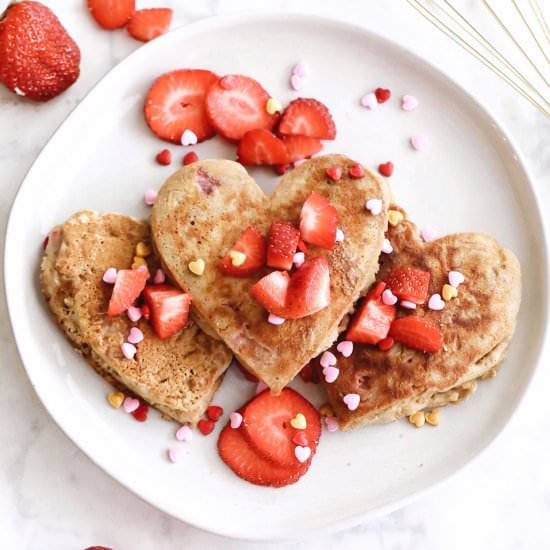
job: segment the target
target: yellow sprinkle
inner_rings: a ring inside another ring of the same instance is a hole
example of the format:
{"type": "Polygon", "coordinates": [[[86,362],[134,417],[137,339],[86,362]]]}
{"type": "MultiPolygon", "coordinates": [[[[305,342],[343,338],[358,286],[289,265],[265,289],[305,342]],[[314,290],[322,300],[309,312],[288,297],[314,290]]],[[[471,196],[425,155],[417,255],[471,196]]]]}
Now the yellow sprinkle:
{"type": "Polygon", "coordinates": [[[131,265],[132,269],[136,269],[139,267],[144,265],[147,266],[147,263],[144,258],[139,256],[135,256],[134,259],[132,266],[131,265]]]}
{"type": "Polygon", "coordinates": [[[448,301],[458,296],[458,289],[448,284],[445,284],[442,289],[442,296],[445,301],[448,301]]]}
{"type": "Polygon", "coordinates": [[[136,246],[135,252],[137,257],[138,256],[143,257],[148,257],[152,252],[151,248],[145,243],[143,242],[139,242],[136,246]]]}
{"type": "Polygon", "coordinates": [[[434,426],[438,426],[440,421],[439,413],[439,409],[435,409],[430,412],[425,413],[425,419],[428,424],[434,426]]]}
{"type": "Polygon", "coordinates": [[[388,215],[388,219],[389,223],[393,226],[397,226],[403,219],[404,218],[403,214],[399,211],[395,210],[389,210],[388,215]]]}
{"type": "Polygon", "coordinates": [[[321,416],[326,417],[332,417],[335,415],[334,411],[331,406],[327,403],[325,404],[324,404],[319,408],[319,412],[321,416]]]}
{"type": "Polygon", "coordinates": [[[290,422],[291,426],[296,429],[300,429],[301,430],[306,429],[307,425],[307,422],[305,417],[302,413],[298,413],[295,418],[293,418],[290,422]]]}
{"type": "Polygon", "coordinates": [[[116,391],[109,394],[108,393],[107,399],[109,403],[113,408],[118,409],[122,404],[125,398],[125,396],[122,392],[118,391],[116,391]]]}
{"type": "Polygon", "coordinates": [[[282,110],[282,106],[280,102],[276,99],[272,97],[271,97],[267,100],[266,105],[266,112],[271,115],[272,115],[282,110]]]}
{"type": "Polygon", "coordinates": [[[243,265],[246,260],[247,256],[243,253],[238,251],[232,250],[228,253],[228,254],[231,259],[231,262],[233,266],[238,267],[242,265],[243,265]]]}
{"type": "Polygon", "coordinates": [[[199,258],[199,259],[189,262],[188,267],[191,272],[199,276],[203,274],[205,269],[205,263],[203,259],[199,258]]]}
{"type": "Polygon", "coordinates": [[[418,428],[422,427],[425,423],[426,418],[424,412],[420,411],[413,414],[408,417],[409,422],[418,428]]]}

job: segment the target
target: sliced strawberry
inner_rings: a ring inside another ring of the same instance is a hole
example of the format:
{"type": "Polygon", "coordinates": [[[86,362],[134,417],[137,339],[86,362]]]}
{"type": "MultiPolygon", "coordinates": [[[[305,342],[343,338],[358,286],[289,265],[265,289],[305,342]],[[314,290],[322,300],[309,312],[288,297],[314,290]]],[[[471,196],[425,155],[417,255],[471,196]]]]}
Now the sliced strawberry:
{"type": "Polygon", "coordinates": [[[378,298],[367,298],[363,302],[354,316],[346,335],[346,340],[359,343],[370,344],[376,344],[387,336],[392,322],[395,317],[396,311],[395,306],[385,304],[378,298]]]}
{"type": "Polygon", "coordinates": [[[287,295],[290,279],[288,272],[284,271],[274,271],[261,279],[251,287],[250,292],[259,303],[269,312],[280,317],[286,318],[286,313],[285,308],[287,295]]]}
{"type": "Polygon", "coordinates": [[[285,164],[289,162],[287,149],[283,141],[268,130],[264,129],[255,129],[249,131],[244,135],[239,143],[237,151],[237,157],[239,162],[244,165],[278,165],[285,164]]]}
{"type": "Polygon", "coordinates": [[[235,361],[236,364],[239,369],[244,376],[248,381],[256,383],[260,380],[254,375],[249,372],[239,361],[235,361]]]}
{"type": "Polygon", "coordinates": [[[135,0],[87,0],[88,8],[91,14],[99,25],[105,29],[111,30],[125,26],[127,24],[135,10],[135,0]]]}
{"type": "Polygon", "coordinates": [[[180,144],[182,135],[185,130],[190,130],[196,134],[199,142],[214,136],[214,130],[210,124],[206,115],[205,104],[205,96],[207,90],[219,77],[208,70],[190,69],[184,69],[165,73],[156,80],[150,89],[145,100],[144,110],[146,122],[154,133],[162,139],[180,144]]]}
{"type": "Polygon", "coordinates": [[[300,412],[306,420],[305,434],[313,455],[316,449],[321,433],[320,415],[312,404],[294,390],[286,388],[278,395],[272,394],[269,390],[265,390],[254,398],[244,407],[243,418],[243,429],[244,435],[259,455],[279,466],[292,467],[300,464],[294,453],[295,444],[291,441],[297,431],[290,423],[300,412]]]}
{"type": "Polygon", "coordinates": [[[188,321],[191,296],[170,285],[163,284],[147,286],[144,291],[144,299],[149,308],[150,314],[150,321],[157,335],[162,339],[166,338],[178,332],[185,327],[188,321]]]}
{"type": "Polygon", "coordinates": [[[280,316],[286,319],[296,319],[311,315],[328,306],[330,299],[330,279],[328,262],[325,256],[319,256],[308,259],[297,271],[292,274],[288,288],[284,313],[280,316]]]}
{"type": "Polygon", "coordinates": [[[277,269],[290,270],[292,266],[294,255],[297,249],[300,233],[291,223],[284,221],[279,221],[272,223],[269,232],[267,250],[267,265],[277,269]]]}
{"type": "Polygon", "coordinates": [[[245,230],[237,241],[226,255],[220,262],[220,270],[226,275],[236,277],[249,277],[258,271],[265,265],[266,253],[266,245],[265,238],[255,227],[251,226],[245,230]],[[233,251],[243,253],[246,257],[244,261],[241,265],[234,265],[235,260],[229,255],[233,251]]]}
{"type": "Polygon", "coordinates": [[[300,252],[307,253],[309,252],[309,250],[306,244],[302,238],[301,236],[298,242],[298,249],[300,252]]]}
{"type": "Polygon", "coordinates": [[[295,161],[308,158],[322,150],[323,146],[319,139],[300,135],[289,135],[283,137],[283,140],[288,152],[288,162],[295,162],[295,161]]]}
{"type": "Polygon", "coordinates": [[[149,274],[146,269],[129,269],[125,270],[119,270],[117,274],[116,281],[113,288],[107,312],[107,316],[116,316],[125,312],[135,301],[139,296],[145,287],[149,274]]]}
{"type": "Polygon", "coordinates": [[[300,135],[320,139],[335,139],[336,135],[336,128],[330,112],[324,104],[314,99],[304,98],[298,98],[290,103],[285,110],[280,121],[278,130],[281,135],[300,135]]]}
{"type": "Polygon", "coordinates": [[[367,296],[368,299],[380,299],[386,287],[386,283],[384,281],[380,281],[370,290],[367,296]]]}
{"type": "Polygon", "coordinates": [[[167,8],[150,8],[136,11],[132,16],[127,27],[128,33],[135,39],[143,42],[147,42],[164,34],[169,30],[173,13],[171,9],[167,8]]]}
{"type": "Polygon", "coordinates": [[[413,268],[396,268],[390,272],[386,279],[387,286],[392,292],[396,296],[401,300],[405,300],[417,304],[421,304],[425,302],[427,298],[430,278],[430,273],[428,272],[413,268]]]}
{"type": "Polygon", "coordinates": [[[256,80],[245,76],[237,75],[226,75],[213,84],[208,91],[206,98],[206,110],[211,124],[223,137],[235,141],[241,140],[247,132],[254,129],[261,129],[272,130],[278,116],[268,114],[266,110],[266,104],[270,96],[256,80]]]}
{"type": "Polygon", "coordinates": [[[443,340],[441,332],[439,328],[426,319],[415,316],[408,316],[393,321],[389,331],[389,336],[408,347],[425,352],[433,353],[439,351],[443,345],[443,340]]]}
{"type": "Polygon", "coordinates": [[[313,190],[302,206],[300,224],[300,231],[302,239],[311,244],[327,249],[332,249],[335,243],[338,220],[337,212],[334,206],[331,205],[326,198],[314,191],[313,190]]]}

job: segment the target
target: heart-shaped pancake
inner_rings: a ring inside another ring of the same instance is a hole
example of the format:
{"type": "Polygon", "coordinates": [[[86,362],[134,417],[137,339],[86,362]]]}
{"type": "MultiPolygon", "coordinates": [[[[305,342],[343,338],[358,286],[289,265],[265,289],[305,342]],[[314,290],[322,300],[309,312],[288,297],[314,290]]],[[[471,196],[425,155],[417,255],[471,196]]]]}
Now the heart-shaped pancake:
{"type": "Polygon", "coordinates": [[[340,322],[363,290],[372,282],[378,267],[378,259],[387,225],[389,194],[386,184],[365,168],[365,176],[355,179],[349,175],[349,169],[357,163],[343,156],[331,155],[310,160],[285,175],[271,196],[267,197],[239,163],[223,160],[207,160],[194,163],[173,174],[160,190],[152,212],[151,225],[154,244],[166,270],[181,287],[192,294],[194,313],[202,328],[215,334],[231,348],[243,365],[276,392],[282,390],[311,358],[332,344],[341,329],[340,322]],[[247,227],[254,226],[265,236],[273,221],[286,220],[298,226],[303,203],[313,190],[322,195],[337,209],[340,228],[346,237],[329,251],[311,245],[308,257],[322,255],[327,257],[330,275],[330,305],[314,314],[300,319],[289,320],[278,326],[268,323],[266,310],[251,296],[250,289],[255,282],[272,270],[265,268],[259,273],[247,278],[233,278],[220,273],[220,261],[247,227]],[[189,270],[188,263],[201,258],[205,263],[204,273],[198,277],[189,270]],[[366,201],[377,198],[382,202],[382,211],[375,216],[365,208],[366,201]],[[334,165],[342,168],[342,178],[335,183],[327,176],[326,170],[334,165]]]}
{"type": "MultiPolygon", "coordinates": [[[[65,223],[51,230],[41,266],[40,280],[43,294],[56,321],[67,337],[97,371],[111,383],[140,397],[169,417],[181,422],[196,423],[207,408],[232,358],[230,350],[221,342],[207,335],[192,321],[180,332],[162,340],[156,335],[148,322],[142,319],[135,324],[124,314],[114,317],[105,315],[113,287],[101,281],[107,268],[130,269],[137,243],[150,243],[148,223],[118,214],[100,214],[90,209],[73,214],[65,223]],[[133,359],[127,359],[122,355],[121,347],[133,326],[139,327],[144,337],[136,346],[138,351],[133,359]]],[[[150,272],[154,274],[159,262],[151,255],[147,260],[150,272]]]]}
{"type": "MultiPolygon", "coordinates": [[[[440,329],[443,339],[443,349],[434,353],[424,353],[397,343],[386,352],[372,345],[354,344],[352,353],[348,358],[338,352],[336,344],[331,351],[336,355],[339,374],[334,382],[328,383],[321,377],[342,431],[349,431],[364,424],[390,422],[424,409],[462,401],[475,390],[477,380],[493,376],[499,363],[503,360],[510,339],[514,331],[521,298],[521,275],[519,262],[513,253],[501,247],[495,239],[484,233],[464,233],[448,235],[428,243],[423,242],[414,224],[405,219],[396,225],[388,227],[388,237],[393,247],[393,254],[382,255],[377,281],[384,281],[394,268],[416,268],[430,273],[428,297],[442,293],[443,286],[449,283],[449,272],[458,272],[464,276],[464,282],[460,284],[461,276],[455,276],[453,282],[457,287],[457,296],[444,302],[443,310],[435,310],[428,307],[428,300],[414,311],[397,306],[397,318],[413,315],[426,318],[440,329]],[[359,406],[351,411],[344,400],[350,394],[360,396],[359,406]]],[[[438,308],[439,298],[431,303],[438,308]]],[[[396,211],[405,213],[396,207],[391,208],[396,211]]]]}

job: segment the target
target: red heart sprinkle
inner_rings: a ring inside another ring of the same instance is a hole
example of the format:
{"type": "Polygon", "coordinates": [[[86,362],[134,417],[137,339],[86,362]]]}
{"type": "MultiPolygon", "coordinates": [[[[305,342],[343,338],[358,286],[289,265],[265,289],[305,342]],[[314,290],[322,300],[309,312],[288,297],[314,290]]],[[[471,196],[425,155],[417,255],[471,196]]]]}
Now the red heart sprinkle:
{"type": "Polygon", "coordinates": [[[395,344],[394,339],[390,337],[387,337],[378,342],[378,348],[382,351],[388,351],[395,344]]]}
{"type": "Polygon", "coordinates": [[[210,434],[213,430],[215,425],[213,421],[208,419],[201,419],[198,423],[198,427],[200,432],[204,435],[206,436],[210,434]]]}
{"type": "Polygon", "coordinates": [[[386,177],[390,177],[392,175],[394,168],[394,166],[392,162],[388,161],[388,162],[381,164],[378,166],[378,170],[380,174],[386,177]]]}
{"type": "Polygon", "coordinates": [[[359,179],[365,176],[365,172],[363,166],[359,164],[355,164],[349,168],[349,176],[354,179],[359,179]]]}
{"type": "Polygon", "coordinates": [[[170,165],[172,160],[172,156],[170,151],[167,149],[165,149],[161,151],[156,155],[156,160],[158,164],[163,165],[170,165]]]}
{"type": "Polygon", "coordinates": [[[381,88],[377,88],[374,93],[377,99],[378,103],[383,103],[387,101],[390,97],[392,92],[388,89],[381,88]]]}
{"type": "Polygon", "coordinates": [[[207,408],[207,412],[206,413],[209,419],[215,422],[219,420],[223,413],[223,408],[219,406],[212,405],[207,408]]]}
{"type": "Polygon", "coordinates": [[[303,446],[307,446],[308,444],[308,440],[306,435],[304,431],[299,431],[292,437],[292,442],[296,444],[297,445],[303,446]]]}
{"type": "Polygon", "coordinates": [[[278,175],[282,175],[286,173],[286,171],[290,168],[290,164],[279,164],[275,166],[275,170],[278,175]]]}
{"type": "Polygon", "coordinates": [[[198,161],[199,159],[198,154],[193,151],[191,151],[184,155],[183,160],[183,165],[187,166],[188,165],[198,161]]]}
{"type": "Polygon", "coordinates": [[[326,169],[326,174],[329,179],[335,182],[339,181],[341,179],[342,175],[342,171],[341,167],[337,166],[332,166],[326,169]]]}
{"type": "Polygon", "coordinates": [[[131,413],[137,421],[141,422],[145,422],[147,420],[148,412],[149,409],[147,405],[143,403],[141,403],[136,410],[131,413]]]}

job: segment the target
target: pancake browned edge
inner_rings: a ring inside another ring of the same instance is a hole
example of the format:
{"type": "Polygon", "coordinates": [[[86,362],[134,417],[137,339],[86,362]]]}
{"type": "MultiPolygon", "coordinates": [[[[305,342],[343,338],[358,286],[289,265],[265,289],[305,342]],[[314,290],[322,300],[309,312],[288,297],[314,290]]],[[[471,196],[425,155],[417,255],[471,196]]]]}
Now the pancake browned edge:
{"type": "MultiPolygon", "coordinates": [[[[40,278],[42,291],[55,320],[72,344],[107,381],[140,397],[168,417],[180,422],[196,423],[204,412],[221,382],[223,374],[230,364],[232,356],[230,350],[220,342],[208,336],[193,322],[177,334],[162,340],[157,337],[147,321],[141,319],[137,324],[144,334],[144,340],[137,345],[137,353],[134,360],[125,359],[120,348],[133,324],[126,315],[107,317],[106,312],[113,286],[102,283],[102,276],[107,268],[129,269],[133,261],[136,244],[140,242],[150,243],[148,223],[114,213],[100,214],[89,209],[73,214],[65,223],[51,230],[41,266],[40,278]]],[[[151,274],[158,266],[158,262],[150,255],[148,262],[151,274]]]]}
{"type": "Polygon", "coordinates": [[[309,360],[328,347],[337,339],[343,319],[364,289],[372,283],[378,268],[378,259],[387,225],[387,210],[390,202],[388,185],[367,169],[364,178],[354,179],[348,176],[350,167],[356,162],[341,155],[330,155],[313,159],[290,171],[285,175],[271,196],[267,197],[241,165],[227,160],[207,160],[194,163],[174,173],[161,188],[152,212],[151,223],[154,244],[166,270],[177,283],[194,297],[193,310],[195,318],[203,329],[223,340],[233,351],[241,363],[275,392],[280,392],[309,360]],[[313,315],[287,322],[276,327],[267,322],[267,311],[250,295],[250,288],[259,279],[273,270],[266,268],[253,277],[237,278],[224,276],[219,269],[219,261],[235,243],[244,229],[252,225],[265,235],[273,221],[284,220],[298,224],[302,205],[313,190],[326,197],[338,209],[339,225],[347,237],[330,251],[311,246],[309,255],[326,255],[329,264],[331,288],[331,305],[313,315]],[[365,201],[371,198],[380,198],[384,207],[379,215],[373,216],[365,208],[365,201]],[[200,257],[205,263],[204,275],[198,277],[189,271],[188,262],[200,257]],[[325,169],[335,165],[342,167],[343,178],[335,184],[328,179],[325,169]]]}
{"type": "MultiPolygon", "coordinates": [[[[458,288],[458,297],[446,303],[443,311],[433,311],[421,305],[413,314],[427,318],[439,327],[443,336],[444,348],[433,354],[424,353],[396,344],[387,352],[380,351],[374,346],[355,344],[353,354],[347,359],[334,349],[340,374],[333,384],[323,383],[342,430],[348,431],[366,424],[387,423],[412,414],[420,410],[460,402],[475,391],[478,380],[492,377],[503,360],[511,337],[514,331],[521,298],[521,275],[519,262],[513,253],[503,248],[490,235],[479,233],[464,233],[449,235],[429,243],[422,241],[414,224],[406,219],[394,227],[389,226],[388,237],[394,249],[393,253],[381,256],[378,280],[382,280],[393,268],[412,267],[431,272],[429,295],[440,292],[451,270],[460,271],[465,277],[465,282],[458,288]],[[342,399],[347,393],[357,393],[360,397],[360,406],[354,411],[349,411],[342,399]]],[[[412,314],[398,307],[398,317],[412,314]]]]}

